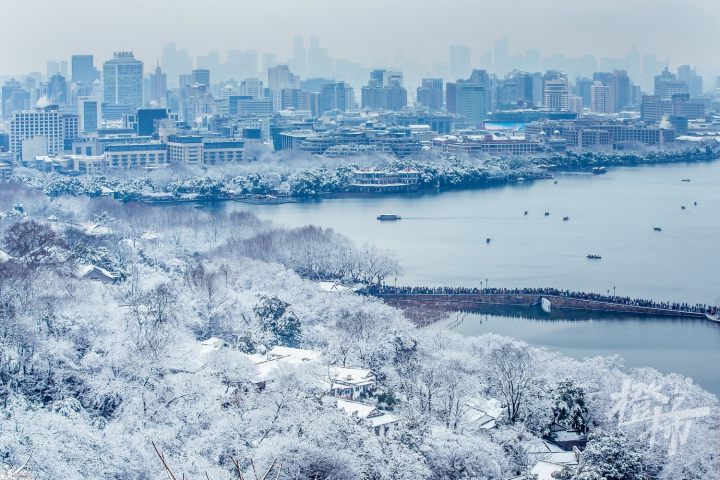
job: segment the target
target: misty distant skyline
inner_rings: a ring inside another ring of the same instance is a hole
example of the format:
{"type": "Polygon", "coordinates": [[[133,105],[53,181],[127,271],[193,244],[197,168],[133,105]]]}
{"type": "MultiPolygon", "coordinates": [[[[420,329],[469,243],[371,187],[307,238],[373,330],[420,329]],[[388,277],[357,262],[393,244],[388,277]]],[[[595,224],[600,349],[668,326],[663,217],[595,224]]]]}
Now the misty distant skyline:
{"type": "Polygon", "coordinates": [[[367,1],[338,4],[327,0],[273,0],[262,2],[234,2],[210,0],[201,3],[178,0],[103,2],[87,0],[67,0],[60,2],[41,0],[0,0],[3,17],[0,33],[0,75],[21,75],[33,71],[44,72],[47,60],[68,60],[73,53],[93,53],[97,67],[111,57],[113,51],[130,50],[150,68],[160,56],[164,44],[174,42],[195,57],[214,51],[220,52],[222,61],[228,49],[253,50],[274,53],[281,64],[291,57],[293,36],[317,36],[333,58],[344,58],[368,67],[379,66],[407,67],[432,73],[433,66],[448,61],[448,48],[451,43],[471,47],[473,65],[479,65],[481,56],[492,49],[495,41],[507,36],[510,56],[535,48],[545,57],[555,53],[577,58],[589,53],[598,57],[620,58],[634,47],[638,52],[654,54],[674,68],[681,64],[693,64],[708,80],[720,73],[720,57],[716,49],[715,25],[720,17],[720,4],[712,0],[663,1],[637,0],[632,2],[613,0],[592,4],[573,0],[515,1],[512,5],[465,0],[452,0],[440,3],[367,1]]]}

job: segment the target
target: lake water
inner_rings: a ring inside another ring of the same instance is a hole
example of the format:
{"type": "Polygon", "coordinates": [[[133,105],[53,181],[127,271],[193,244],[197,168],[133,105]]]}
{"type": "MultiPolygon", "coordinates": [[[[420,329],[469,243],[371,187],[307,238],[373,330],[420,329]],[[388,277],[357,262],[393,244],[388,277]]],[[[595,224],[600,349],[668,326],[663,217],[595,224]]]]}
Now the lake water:
{"type": "MultiPolygon", "coordinates": [[[[527,287],[544,286],[609,293],[661,300],[720,304],[720,162],[609,169],[607,175],[557,174],[555,179],[488,189],[409,195],[334,199],[272,206],[229,204],[225,207],[247,209],[275,222],[291,226],[315,224],[334,229],[356,241],[372,243],[396,252],[405,270],[397,284],[479,286],[486,282],[492,287],[527,287]],[[382,212],[402,215],[402,221],[380,223],[375,217],[382,212]],[[587,260],[588,252],[603,256],[599,261],[587,260]],[[663,232],[654,232],[653,226],[660,226],[663,232]]],[[[692,376],[704,387],[720,395],[720,326],[701,321],[652,318],[595,319],[542,321],[481,314],[468,316],[455,330],[469,336],[487,332],[508,335],[577,357],[600,354],[621,354],[630,366],[648,366],[692,376]]]]}

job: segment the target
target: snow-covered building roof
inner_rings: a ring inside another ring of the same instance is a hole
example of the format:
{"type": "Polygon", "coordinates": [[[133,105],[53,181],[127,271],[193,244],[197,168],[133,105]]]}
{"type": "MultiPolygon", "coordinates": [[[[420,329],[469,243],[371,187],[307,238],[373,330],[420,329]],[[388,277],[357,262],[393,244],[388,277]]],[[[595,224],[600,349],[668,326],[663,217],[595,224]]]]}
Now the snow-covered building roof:
{"type": "Polygon", "coordinates": [[[376,381],[376,375],[372,371],[367,369],[346,367],[328,366],[328,380],[331,384],[331,388],[342,388],[346,386],[355,386],[359,387],[364,386],[374,386],[376,381]]]}
{"type": "Polygon", "coordinates": [[[257,381],[260,382],[271,380],[286,368],[295,367],[305,364],[316,364],[322,355],[321,352],[310,350],[280,346],[276,346],[264,354],[254,354],[248,355],[249,359],[254,363],[257,369],[257,381]]]}
{"type": "Polygon", "coordinates": [[[103,281],[113,282],[119,279],[121,277],[117,274],[92,264],[82,265],[84,266],[79,267],[77,273],[79,277],[86,278],[103,281]]]}
{"type": "Polygon", "coordinates": [[[10,260],[12,257],[4,251],[0,250],[0,263],[4,263],[10,260]]]}
{"type": "Polygon", "coordinates": [[[82,225],[85,234],[90,235],[109,235],[115,233],[113,229],[107,226],[92,223],[82,225]]]}
{"type": "Polygon", "coordinates": [[[396,423],[400,420],[400,417],[389,413],[380,411],[374,406],[350,400],[338,399],[337,402],[337,408],[344,411],[349,415],[356,414],[360,418],[368,421],[372,427],[376,427],[396,423]]]}
{"type": "Polygon", "coordinates": [[[538,476],[538,480],[553,480],[552,473],[561,471],[565,466],[577,466],[579,461],[579,452],[576,448],[571,451],[563,450],[560,446],[548,441],[543,441],[540,449],[536,451],[531,451],[527,453],[539,460],[529,472],[538,476]]]}
{"type": "Polygon", "coordinates": [[[473,425],[478,428],[485,429],[494,428],[502,412],[502,405],[499,400],[492,398],[488,399],[482,398],[477,398],[469,402],[465,405],[466,409],[463,415],[463,421],[473,425]]]}

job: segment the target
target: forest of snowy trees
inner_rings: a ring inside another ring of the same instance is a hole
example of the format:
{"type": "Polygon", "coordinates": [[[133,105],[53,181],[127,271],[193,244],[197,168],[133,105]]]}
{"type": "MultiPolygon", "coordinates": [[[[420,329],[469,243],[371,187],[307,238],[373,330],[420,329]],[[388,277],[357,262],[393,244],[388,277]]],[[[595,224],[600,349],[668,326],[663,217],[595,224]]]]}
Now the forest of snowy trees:
{"type": "Polygon", "coordinates": [[[42,173],[28,169],[21,169],[11,178],[11,182],[27,185],[52,197],[67,195],[97,197],[112,191],[114,197],[124,201],[138,200],[147,194],[164,193],[177,200],[188,195],[201,200],[213,200],[226,198],[230,195],[271,195],[306,197],[347,192],[350,188],[353,170],[362,167],[377,167],[393,171],[409,168],[420,172],[420,188],[439,188],[443,189],[478,188],[502,184],[519,179],[530,180],[546,177],[548,165],[557,170],[587,170],[596,166],[620,166],[677,162],[706,161],[720,156],[720,148],[691,146],[673,149],[619,152],[572,151],[520,156],[500,157],[486,156],[478,158],[428,152],[409,159],[382,158],[377,156],[337,159],[286,152],[264,156],[255,162],[210,167],[176,166],[149,174],[145,172],[119,172],[78,176],[42,173]]]}
{"type": "Polygon", "coordinates": [[[718,400],[682,376],[624,367],[621,358],[574,359],[491,334],[467,339],[441,325],[416,329],[398,310],[346,288],[323,288],[320,281],[348,285],[381,283],[401,270],[393,254],[368,245],[358,245],[333,231],[311,226],[289,230],[245,212],[227,214],[189,208],[124,204],[110,199],[53,195],[16,183],[0,185],[0,478],[77,479],[160,479],[171,473],[178,479],[278,478],[283,479],[531,479],[539,462],[547,460],[546,441],[558,441],[557,426],[589,436],[578,462],[559,469],[554,478],[578,480],[715,479],[719,467],[718,400]],[[258,384],[255,359],[277,345],[319,352],[318,366],[363,368],[374,373],[377,385],[360,401],[400,419],[388,436],[375,435],[367,420],[340,410],[317,379],[317,367],[301,364],[276,372],[272,380],[258,384]],[[491,428],[479,428],[471,407],[489,398],[500,406],[491,428]],[[641,411],[657,412],[650,424],[624,420],[632,405],[622,403],[622,393],[632,394],[641,411]],[[674,413],[695,412],[695,417],[666,426],[654,401],[674,413]]]}

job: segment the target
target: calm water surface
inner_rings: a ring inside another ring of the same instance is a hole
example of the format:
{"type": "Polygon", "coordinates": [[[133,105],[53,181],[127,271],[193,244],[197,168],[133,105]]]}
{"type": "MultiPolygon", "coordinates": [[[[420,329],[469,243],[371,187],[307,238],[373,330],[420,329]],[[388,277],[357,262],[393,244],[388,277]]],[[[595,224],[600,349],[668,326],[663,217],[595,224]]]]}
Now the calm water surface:
{"type": "MultiPolygon", "coordinates": [[[[498,287],[546,286],[608,293],[615,287],[617,294],[664,300],[720,304],[720,162],[611,169],[606,175],[556,174],[557,185],[551,180],[489,189],[400,196],[344,198],[294,204],[255,206],[228,203],[226,208],[250,209],[262,217],[289,226],[315,224],[334,229],[358,242],[369,242],[396,252],[405,270],[397,284],[480,286],[481,282],[498,287]],[[375,217],[382,212],[402,215],[399,222],[378,222],[375,217]],[[602,255],[600,262],[585,259],[588,252],[602,255]],[[662,232],[653,232],[653,226],[661,226],[662,232]]],[[[657,318],[639,318],[541,321],[480,314],[468,316],[455,330],[469,336],[489,332],[508,335],[577,357],[601,354],[620,354],[630,366],[648,366],[689,375],[706,388],[720,395],[720,326],[701,321],[680,321],[657,318]]]]}

